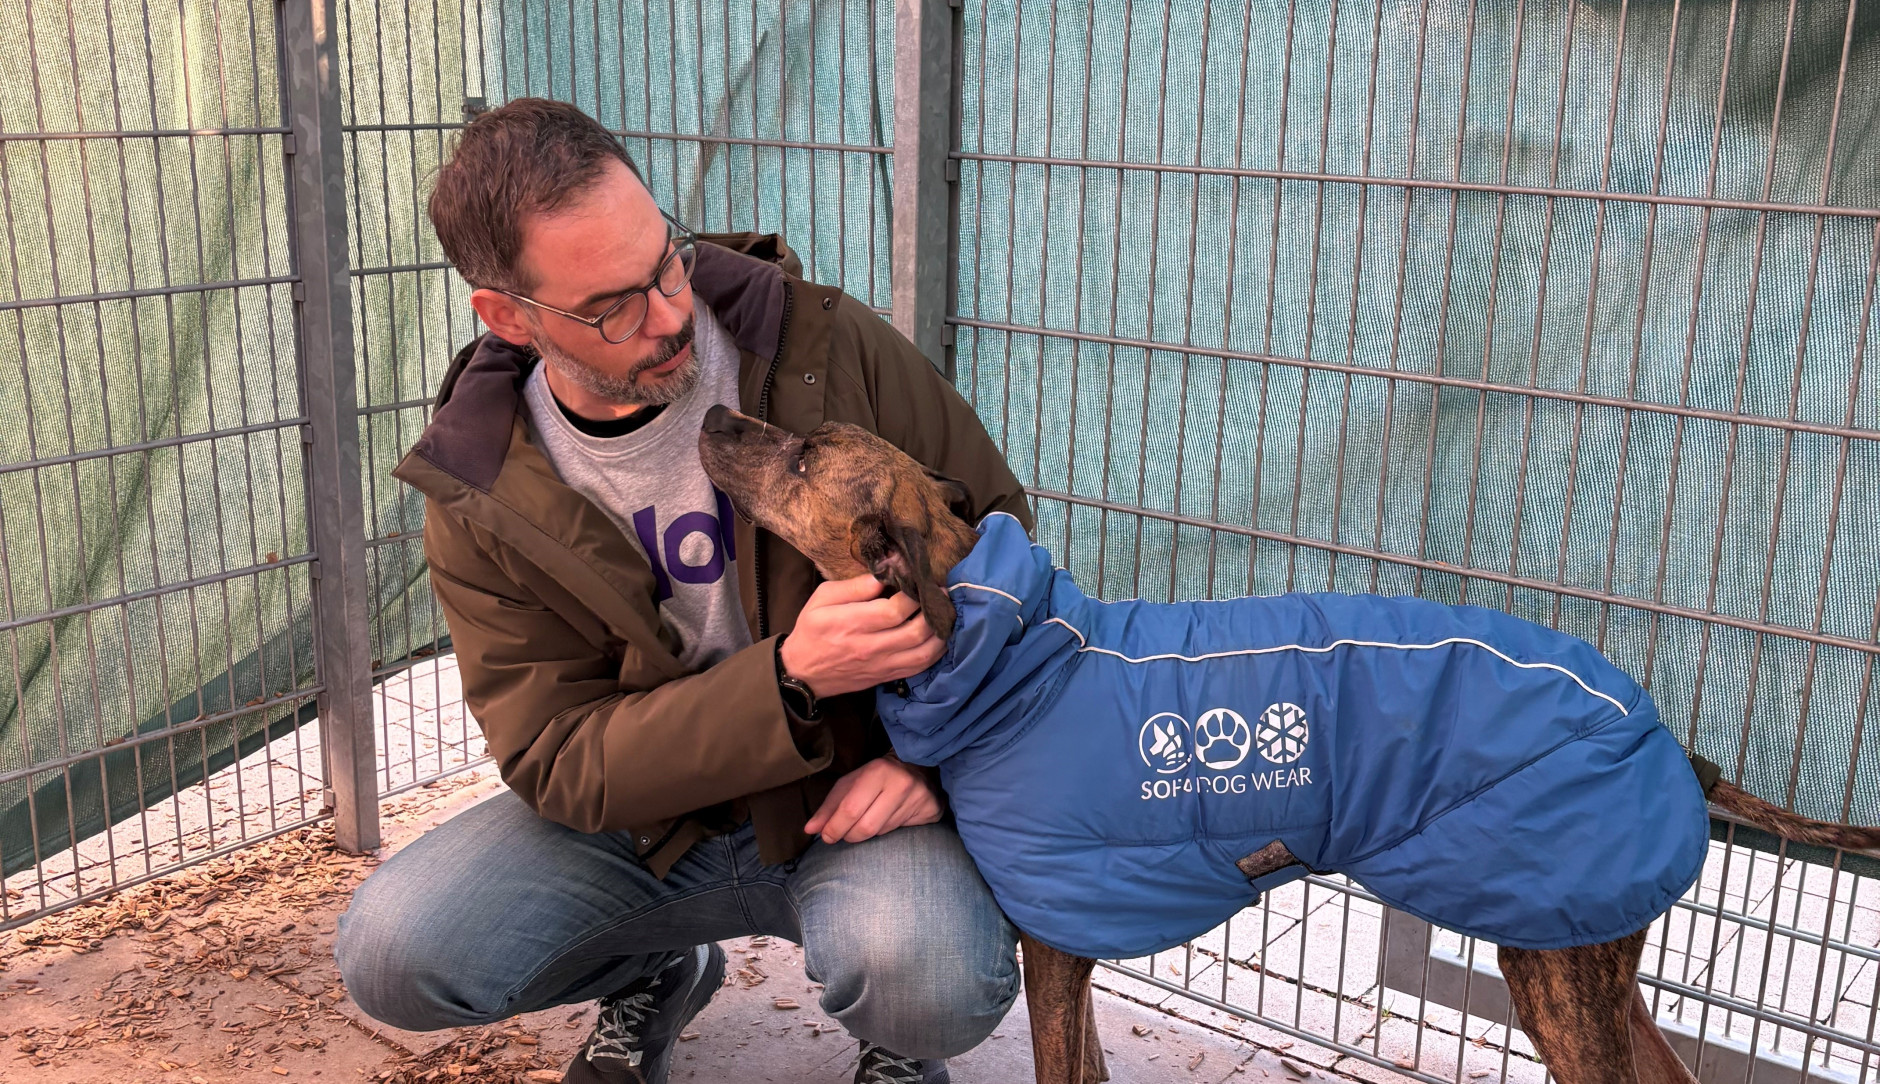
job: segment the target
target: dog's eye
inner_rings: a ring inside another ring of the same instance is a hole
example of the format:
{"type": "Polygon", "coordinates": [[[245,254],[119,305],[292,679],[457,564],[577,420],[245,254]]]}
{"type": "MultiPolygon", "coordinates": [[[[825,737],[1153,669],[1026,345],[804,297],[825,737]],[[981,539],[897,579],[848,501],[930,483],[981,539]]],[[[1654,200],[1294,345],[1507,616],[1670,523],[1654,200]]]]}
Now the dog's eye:
{"type": "Polygon", "coordinates": [[[802,451],[800,449],[791,455],[791,469],[796,473],[800,475],[807,475],[807,467],[803,459],[802,451]]]}

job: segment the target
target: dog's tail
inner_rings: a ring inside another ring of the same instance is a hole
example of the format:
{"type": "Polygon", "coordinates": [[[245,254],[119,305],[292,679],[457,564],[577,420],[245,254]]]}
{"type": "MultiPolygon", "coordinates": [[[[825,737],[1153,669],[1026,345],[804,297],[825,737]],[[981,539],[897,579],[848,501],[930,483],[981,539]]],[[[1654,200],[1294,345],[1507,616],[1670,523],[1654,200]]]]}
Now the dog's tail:
{"type": "Polygon", "coordinates": [[[1722,778],[1722,768],[1692,753],[1690,759],[1709,801],[1753,826],[1790,841],[1849,850],[1880,851],[1880,828],[1866,828],[1816,820],[1798,815],[1754,796],[1722,778]]]}

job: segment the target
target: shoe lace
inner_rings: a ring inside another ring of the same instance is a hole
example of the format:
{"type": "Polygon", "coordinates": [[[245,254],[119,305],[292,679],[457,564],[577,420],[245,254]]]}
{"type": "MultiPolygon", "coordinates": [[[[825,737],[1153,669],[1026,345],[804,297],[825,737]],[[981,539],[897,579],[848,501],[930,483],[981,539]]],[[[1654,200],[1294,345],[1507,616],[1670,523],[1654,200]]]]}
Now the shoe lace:
{"type": "Polygon", "coordinates": [[[584,1055],[590,1063],[603,1059],[623,1062],[628,1066],[637,1066],[641,1060],[641,1032],[654,1011],[655,991],[648,989],[621,998],[601,1001],[595,1029],[584,1051],[584,1055]]]}
{"type": "Polygon", "coordinates": [[[901,1056],[875,1044],[862,1042],[855,1084],[918,1084],[922,1079],[922,1069],[920,1060],[901,1056]]]}

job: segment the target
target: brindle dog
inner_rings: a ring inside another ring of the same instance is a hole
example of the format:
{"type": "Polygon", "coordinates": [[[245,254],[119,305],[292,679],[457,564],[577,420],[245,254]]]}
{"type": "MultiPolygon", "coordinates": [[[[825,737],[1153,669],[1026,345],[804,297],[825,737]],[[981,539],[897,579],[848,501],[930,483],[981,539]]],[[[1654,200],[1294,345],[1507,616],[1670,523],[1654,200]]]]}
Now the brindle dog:
{"type": "MultiPolygon", "coordinates": [[[[978,535],[958,514],[966,494],[957,483],[935,474],[884,440],[852,425],[828,423],[801,437],[720,406],[708,413],[699,442],[703,468],[743,516],[797,548],[829,579],[872,573],[887,586],[912,596],[939,637],[950,636],[957,616],[945,588],[947,572],[970,552],[978,535]]],[[[1500,947],[1499,958],[1522,1028],[1560,1084],[1694,1084],[1694,1079],[1654,1022],[1635,979],[1647,933],[1642,930],[1613,942],[1552,951],[1500,947]]],[[[1094,961],[1066,955],[1021,934],[1024,984],[1028,994],[1038,1084],[1090,1084],[1108,1079],[1091,1009],[1089,979],[1094,961]]],[[[1759,828],[1791,841],[1858,850],[1880,850],[1880,831],[1809,820],[1767,803],[1700,769],[1709,801],[1759,828]]],[[[1298,861],[1277,841],[1236,863],[1250,880],[1298,861]]]]}

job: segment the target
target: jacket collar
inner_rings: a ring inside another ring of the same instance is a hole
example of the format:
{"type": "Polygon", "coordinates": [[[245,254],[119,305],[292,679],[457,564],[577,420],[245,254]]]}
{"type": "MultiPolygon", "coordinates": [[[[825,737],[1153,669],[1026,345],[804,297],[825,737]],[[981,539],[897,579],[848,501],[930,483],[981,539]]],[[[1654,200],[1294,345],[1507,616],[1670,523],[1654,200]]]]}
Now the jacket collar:
{"type": "Polygon", "coordinates": [[[1024,716],[1056,695],[1059,675],[1080,644],[1072,627],[1054,618],[1059,610],[1084,598],[1066,574],[1054,567],[1049,552],[1029,540],[1022,523],[1007,513],[993,513],[980,522],[980,538],[970,553],[948,575],[949,594],[958,610],[955,628],[940,662],[905,682],[906,697],[887,684],[877,691],[877,710],[899,757],[912,764],[937,765],[980,741],[999,741],[1007,722],[1024,716]]]}
{"type": "MultiPolygon", "coordinates": [[[[443,379],[433,417],[409,453],[461,482],[483,492],[489,492],[509,455],[513,426],[525,380],[539,359],[535,351],[485,333],[459,351],[443,379]]],[[[773,236],[741,236],[726,238],[752,254],[701,238],[692,285],[741,349],[768,365],[774,363],[779,352],[786,298],[785,270],[796,258],[773,236]]]]}

